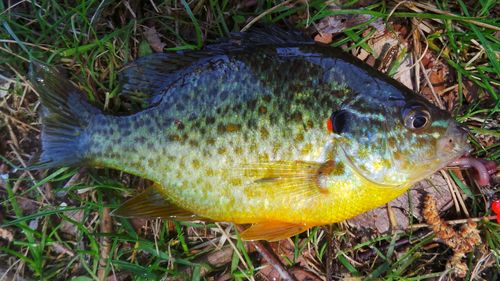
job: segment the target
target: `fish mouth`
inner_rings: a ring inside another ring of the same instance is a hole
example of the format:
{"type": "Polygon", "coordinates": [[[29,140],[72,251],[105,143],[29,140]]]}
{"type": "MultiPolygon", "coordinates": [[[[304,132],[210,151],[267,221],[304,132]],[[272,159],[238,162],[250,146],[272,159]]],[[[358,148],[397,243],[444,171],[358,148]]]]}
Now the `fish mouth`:
{"type": "Polygon", "coordinates": [[[458,140],[458,146],[453,149],[454,154],[458,156],[453,158],[452,161],[447,162],[448,164],[444,167],[458,167],[463,169],[467,169],[471,168],[474,172],[474,178],[478,184],[478,185],[483,186],[488,185],[491,179],[490,175],[496,172],[498,167],[494,161],[470,157],[470,154],[473,150],[471,145],[467,141],[467,136],[470,132],[467,127],[459,125],[455,123],[450,126],[450,127],[447,133],[453,137],[458,140]]]}

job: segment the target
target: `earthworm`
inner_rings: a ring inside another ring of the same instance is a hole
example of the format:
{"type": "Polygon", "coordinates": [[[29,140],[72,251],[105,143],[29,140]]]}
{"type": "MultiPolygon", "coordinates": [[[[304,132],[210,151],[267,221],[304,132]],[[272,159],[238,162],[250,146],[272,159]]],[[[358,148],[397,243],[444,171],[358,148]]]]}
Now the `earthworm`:
{"type": "Polygon", "coordinates": [[[496,165],[494,161],[480,159],[469,157],[462,157],[450,163],[450,166],[458,166],[462,168],[471,168],[475,169],[477,173],[477,177],[476,179],[479,185],[483,186],[489,184],[490,178],[490,173],[494,173],[496,169],[496,165]]]}

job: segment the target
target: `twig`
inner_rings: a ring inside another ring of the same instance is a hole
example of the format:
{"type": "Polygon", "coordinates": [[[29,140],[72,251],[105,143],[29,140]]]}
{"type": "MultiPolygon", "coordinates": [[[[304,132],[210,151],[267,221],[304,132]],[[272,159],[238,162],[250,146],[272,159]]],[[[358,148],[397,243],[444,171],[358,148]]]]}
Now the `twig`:
{"type": "Polygon", "coordinates": [[[272,265],[274,269],[278,272],[282,279],[283,280],[296,281],[297,279],[286,270],[283,265],[278,256],[275,254],[270,245],[269,242],[265,241],[253,241],[249,243],[252,243],[256,249],[265,260],[272,265]]]}
{"type": "MultiPolygon", "coordinates": [[[[216,225],[222,233],[226,238],[229,243],[234,250],[235,252],[238,256],[240,260],[247,269],[249,268],[245,260],[242,256],[240,252],[238,250],[236,246],[230,238],[228,234],[226,232],[220,225],[219,223],[215,223],[216,225]]],[[[252,276],[251,280],[255,279],[252,276]]],[[[239,229],[238,229],[239,231],[241,230],[239,229]]]]}
{"type": "Polygon", "coordinates": [[[458,187],[456,185],[452,180],[449,175],[445,172],[441,171],[441,172],[445,179],[447,183],[450,187],[450,192],[455,193],[456,197],[457,200],[460,206],[462,207],[463,211],[467,217],[470,217],[470,215],[464,202],[461,194],[459,191],[458,187]]]}
{"type": "Polygon", "coordinates": [[[19,143],[15,134],[12,128],[9,123],[7,118],[5,119],[4,119],[7,126],[8,131],[10,136],[10,138],[14,147],[18,149],[19,149],[19,143]]]}
{"type": "MultiPolygon", "coordinates": [[[[8,7],[3,11],[0,14],[0,16],[7,15],[9,15],[9,11],[19,5],[23,4],[25,2],[29,2],[27,0],[15,2],[11,5],[10,6],[10,1],[6,3],[9,3],[8,7]]],[[[35,6],[40,8],[40,5],[35,2],[34,3],[35,6]]],[[[0,280],[4,280],[2,279],[0,279],[0,280]]]]}
{"type": "Polygon", "coordinates": [[[394,233],[398,227],[398,224],[397,217],[392,207],[392,205],[389,201],[386,205],[387,205],[387,209],[386,207],[387,213],[391,227],[391,232],[394,233]]]}
{"type": "Polygon", "coordinates": [[[327,231],[325,231],[328,245],[327,244],[326,263],[326,280],[328,281],[332,281],[333,279],[333,263],[332,261],[334,257],[334,252],[335,252],[333,243],[332,230],[332,225],[327,226],[327,231]]]}
{"type": "MultiPolygon", "coordinates": [[[[474,222],[478,222],[482,220],[495,220],[497,216],[493,215],[492,216],[478,217],[475,218],[461,219],[446,221],[447,224],[452,225],[463,224],[470,220],[474,222]]],[[[425,223],[420,223],[422,224],[414,224],[408,227],[408,228],[413,229],[423,228],[426,227],[430,227],[430,225],[425,223]]]]}
{"type": "MultiPolygon", "coordinates": [[[[431,11],[435,13],[454,17],[458,17],[458,15],[445,11],[440,10],[436,8],[423,3],[413,2],[412,3],[411,1],[406,3],[406,7],[409,4],[431,11]]],[[[500,31],[500,27],[492,25],[478,21],[470,19],[461,19],[459,20],[463,21],[483,27],[498,31],[500,31]]]]}
{"type": "MultiPolygon", "coordinates": [[[[24,275],[25,264],[26,264],[25,260],[23,260],[19,259],[19,265],[18,265],[14,274],[14,278],[18,278],[22,275],[24,275]]],[[[24,256],[28,256],[27,255],[29,251],[29,250],[27,247],[23,254],[24,256]]]]}
{"type": "Polygon", "coordinates": [[[29,62],[29,59],[23,57],[19,55],[8,49],[1,47],[0,46],[0,51],[3,51],[9,54],[10,55],[17,57],[17,58],[26,62],[29,62]]]}
{"type": "Polygon", "coordinates": [[[393,14],[393,13],[397,10],[400,5],[406,4],[409,2],[407,1],[402,1],[400,2],[394,6],[388,15],[386,19],[386,20],[388,23],[390,18],[393,14]]]}
{"type": "Polygon", "coordinates": [[[436,102],[439,108],[444,110],[445,108],[440,99],[437,95],[434,89],[434,87],[432,83],[429,78],[425,68],[421,60],[419,63],[422,68],[424,71],[422,72],[425,79],[429,87],[436,102]]]}
{"type": "MultiPolygon", "coordinates": [[[[104,235],[101,239],[101,245],[99,265],[98,272],[98,280],[105,280],[107,276],[105,276],[106,270],[107,260],[109,259],[110,245],[110,238],[104,235]]],[[[109,208],[103,208],[101,221],[100,228],[101,233],[112,233],[112,219],[109,213],[109,208]]]]}
{"type": "Polygon", "coordinates": [[[16,274],[13,274],[9,275],[9,272],[13,269],[15,265],[21,261],[21,259],[18,259],[7,268],[8,269],[0,268],[0,280],[13,280],[20,281],[27,280],[23,278],[16,274]]]}
{"type": "MultiPolygon", "coordinates": [[[[25,169],[27,167],[26,163],[24,161],[21,157],[19,153],[16,149],[14,145],[11,143],[9,143],[9,145],[12,151],[15,155],[18,160],[22,165],[25,169]]],[[[40,194],[44,201],[48,204],[50,204],[50,203],[45,195],[41,190],[39,186],[37,186],[37,190],[40,194]]],[[[34,183],[37,181],[30,171],[27,171],[28,174],[34,183]]]]}
{"type": "MultiPolygon", "coordinates": [[[[411,20],[413,27],[413,35],[412,37],[413,41],[413,45],[414,47],[412,53],[413,53],[415,58],[420,57],[414,63],[411,67],[415,67],[414,73],[415,75],[415,80],[414,89],[416,92],[420,92],[420,82],[421,72],[420,65],[421,67],[421,62],[425,55],[425,52],[421,54],[421,50],[420,37],[422,35],[421,31],[419,27],[419,23],[416,18],[412,18],[411,20]]],[[[426,47],[428,47],[428,43],[427,40],[423,40],[427,43],[426,47]]]]}
{"type": "MultiPolygon", "coordinates": [[[[28,42],[20,42],[27,46],[33,47],[34,48],[38,48],[43,50],[45,51],[52,52],[55,51],[47,47],[42,46],[44,45],[30,43],[28,42]]],[[[7,43],[14,44],[18,44],[18,42],[14,40],[6,39],[0,39],[0,43],[7,43]]]]}
{"type": "Polygon", "coordinates": [[[445,171],[441,170],[440,172],[443,178],[446,182],[455,207],[456,212],[459,213],[460,211],[460,206],[456,197],[456,193],[454,192],[453,187],[452,187],[450,182],[449,182],[445,171]]]}
{"type": "Polygon", "coordinates": [[[458,84],[455,84],[455,85],[448,87],[442,90],[437,93],[440,97],[441,96],[446,93],[450,91],[454,90],[458,88],[458,84]]]}
{"type": "Polygon", "coordinates": [[[493,255],[493,251],[489,253],[482,256],[476,264],[470,275],[471,276],[470,280],[481,280],[480,277],[480,271],[482,266],[485,266],[482,268],[485,268],[491,266],[495,263],[495,259],[493,255]]]}
{"type": "Polygon", "coordinates": [[[41,131],[39,129],[20,120],[0,110],[0,114],[4,115],[4,117],[8,118],[10,120],[20,124],[22,126],[27,127],[32,130],[33,130],[38,133],[41,131]]]}
{"type": "Polygon", "coordinates": [[[63,197],[67,195],[67,189],[77,184],[83,174],[85,174],[86,170],[86,168],[82,168],[74,174],[56,194],[57,197],[63,197]]]}
{"type": "Polygon", "coordinates": [[[260,14],[249,22],[246,26],[241,29],[241,32],[244,32],[248,30],[249,28],[263,17],[277,9],[283,6],[290,4],[290,3],[296,1],[294,0],[287,0],[267,10],[260,14]]]}
{"type": "MultiPolygon", "coordinates": [[[[270,264],[271,264],[281,277],[283,281],[284,280],[296,281],[297,279],[287,271],[278,256],[274,252],[267,241],[247,241],[248,243],[252,244],[262,257],[270,264]]],[[[241,232],[244,230],[242,226],[238,225],[235,225],[237,230],[241,232]]]]}

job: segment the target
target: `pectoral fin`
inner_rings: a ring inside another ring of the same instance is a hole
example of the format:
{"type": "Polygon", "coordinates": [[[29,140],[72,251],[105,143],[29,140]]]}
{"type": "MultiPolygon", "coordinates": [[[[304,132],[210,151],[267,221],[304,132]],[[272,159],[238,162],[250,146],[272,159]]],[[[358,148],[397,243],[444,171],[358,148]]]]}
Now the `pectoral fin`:
{"type": "Polygon", "coordinates": [[[128,200],[112,212],[112,215],[124,217],[160,218],[172,220],[186,221],[201,220],[207,220],[187,210],[177,206],[168,201],[161,193],[158,189],[158,186],[152,186],[136,196],[128,200]]]}
{"type": "Polygon", "coordinates": [[[276,241],[288,238],[295,235],[303,232],[312,227],[304,224],[296,224],[284,222],[274,221],[267,222],[263,222],[254,224],[252,226],[241,233],[240,236],[243,240],[259,240],[276,241]]]}
{"type": "Polygon", "coordinates": [[[265,187],[272,188],[288,195],[311,197],[317,196],[328,192],[327,186],[323,185],[323,177],[331,172],[334,167],[333,161],[329,161],[322,163],[317,162],[295,161],[275,161],[246,165],[243,169],[243,173],[245,177],[249,177],[254,179],[253,183],[249,185],[249,188],[260,188],[265,187]]]}

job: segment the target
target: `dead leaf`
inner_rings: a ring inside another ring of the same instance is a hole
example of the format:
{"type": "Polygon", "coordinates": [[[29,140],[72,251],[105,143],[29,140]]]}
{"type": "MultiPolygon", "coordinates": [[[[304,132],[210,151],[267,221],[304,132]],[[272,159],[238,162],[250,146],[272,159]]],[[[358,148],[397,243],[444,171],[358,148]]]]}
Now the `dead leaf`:
{"type": "MultiPolygon", "coordinates": [[[[135,218],[130,218],[130,222],[137,233],[140,234],[143,232],[143,229],[146,225],[148,221],[148,219],[142,218],[137,218],[133,217],[135,218]]],[[[170,221],[167,221],[167,224],[170,224],[170,221]]]]}
{"type": "Polygon", "coordinates": [[[0,228],[0,238],[7,240],[7,241],[12,242],[14,237],[12,233],[12,232],[5,228],[0,228]]]}
{"type": "Polygon", "coordinates": [[[156,52],[162,52],[164,48],[166,45],[166,43],[163,43],[160,38],[160,34],[156,31],[155,27],[144,27],[144,33],[143,33],[146,40],[149,44],[152,49],[156,52]]]}
{"type": "Polygon", "coordinates": [[[62,254],[67,255],[71,257],[75,256],[73,252],[62,245],[59,243],[55,242],[51,244],[51,247],[54,252],[58,254],[62,254]]]}
{"type": "MultiPolygon", "coordinates": [[[[72,236],[76,236],[78,229],[78,227],[74,224],[67,220],[64,220],[61,224],[60,231],[64,233],[68,234],[72,236]]],[[[84,214],[84,210],[76,210],[74,211],[69,211],[65,213],[69,218],[77,222],[82,222],[83,220],[84,214]]]]}
{"type": "MultiPolygon", "coordinates": [[[[463,94],[467,102],[471,102],[474,100],[478,99],[480,94],[480,91],[478,86],[470,80],[466,78],[463,78],[463,94]]],[[[456,90],[458,93],[458,88],[456,90]]]]}
{"type": "Polygon", "coordinates": [[[27,215],[28,214],[32,214],[34,213],[38,210],[39,206],[39,202],[36,201],[26,197],[22,197],[21,196],[17,197],[17,202],[20,208],[23,212],[23,214],[27,215]]]}
{"type": "MultiPolygon", "coordinates": [[[[407,32],[406,29],[397,24],[393,24],[393,28],[394,32],[390,32],[385,30],[384,26],[376,33],[366,42],[371,49],[372,53],[360,48],[358,52],[353,54],[361,60],[370,65],[376,67],[381,71],[385,73],[389,72],[390,68],[394,62],[398,59],[400,60],[400,64],[394,77],[396,79],[407,87],[411,89],[413,88],[412,73],[410,70],[413,64],[410,54],[406,54],[400,59],[401,53],[404,49],[408,49],[408,44],[404,36],[407,32]]],[[[362,36],[368,36],[368,31],[367,33],[362,36]]]]}
{"type": "Polygon", "coordinates": [[[298,266],[296,267],[294,267],[291,271],[295,278],[299,281],[316,281],[322,280],[322,279],[310,272],[298,266]]]}
{"type": "Polygon", "coordinates": [[[396,74],[395,73],[394,78],[403,84],[410,89],[411,89],[415,90],[413,84],[412,74],[411,69],[412,68],[414,63],[409,55],[406,55],[399,67],[396,74]]]}
{"type": "Polygon", "coordinates": [[[4,80],[0,78],[0,98],[3,98],[7,96],[12,83],[12,81],[16,81],[14,80],[4,80]]]}
{"type": "MultiPolygon", "coordinates": [[[[445,108],[445,109],[449,111],[453,110],[456,101],[458,96],[458,88],[453,91],[447,91],[446,89],[456,83],[452,82],[450,68],[441,58],[437,57],[435,53],[429,50],[424,56],[422,60],[422,65],[424,66],[430,85],[426,82],[420,93],[431,101],[435,101],[432,91],[434,91],[445,108]]],[[[464,92],[466,90],[464,86],[464,92]]],[[[426,81],[427,79],[422,80],[426,81]]]]}
{"type": "Polygon", "coordinates": [[[323,33],[319,32],[314,38],[314,41],[319,43],[326,44],[330,44],[332,42],[333,36],[331,33],[323,33]]]}
{"type": "MultiPolygon", "coordinates": [[[[363,14],[344,14],[340,15],[336,15],[328,16],[319,21],[316,28],[319,33],[328,33],[333,34],[342,32],[346,29],[369,21],[372,17],[371,15],[363,14]]],[[[383,22],[380,18],[371,23],[370,25],[378,30],[383,32],[384,28],[383,22]]],[[[331,9],[335,10],[338,8],[333,8],[331,9]]]]}

